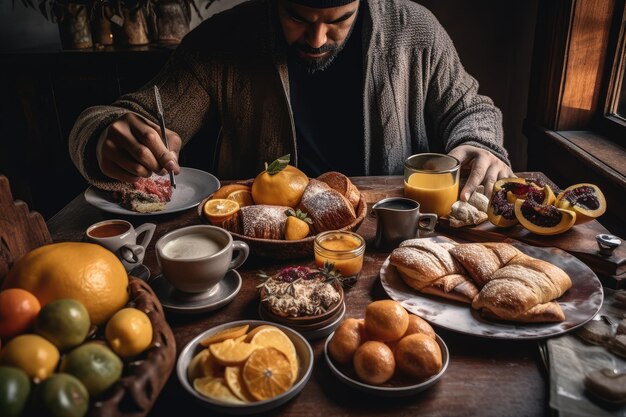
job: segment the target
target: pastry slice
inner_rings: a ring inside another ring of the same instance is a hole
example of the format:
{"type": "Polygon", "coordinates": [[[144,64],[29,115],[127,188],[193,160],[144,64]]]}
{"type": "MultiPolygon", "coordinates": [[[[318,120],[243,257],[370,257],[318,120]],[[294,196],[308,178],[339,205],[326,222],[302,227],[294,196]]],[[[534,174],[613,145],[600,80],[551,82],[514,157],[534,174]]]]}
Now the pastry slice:
{"type": "Polygon", "coordinates": [[[513,246],[505,243],[470,243],[468,244],[459,244],[450,250],[450,254],[461,263],[469,275],[479,288],[482,288],[491,278],[496,271],[507,264],[516,257],[523,254],[513,246]]]}
{"type": "Polygon", "coordinates": [[[332,188],[340,193],[347,198],[354,208],[356,209],[360,200],[360,193],[357,188],[350,180],[347,176],[339,172],[331,171],[322,174],[317,179],[317,180],[324,182],[332,188]]]}
{"type": "Polygon", "coordinates": [[[248,237],[266,239],[284,239],[284,233],[287,216],[285,212],[290,208],[285,206],[256,205],[241,207],[239,217],[240,217],[242,234],[248,237]]]}
{"type": "Polygon", "coordinates": [[[302,211],[307,213],[313,222],[313,229],[317,233],[329,230],[337,230],[347,226],[354,222],[356,219],[354,208],[348,199],[325,183],[311,178],[302,196],[300,204],[302,211]]]}

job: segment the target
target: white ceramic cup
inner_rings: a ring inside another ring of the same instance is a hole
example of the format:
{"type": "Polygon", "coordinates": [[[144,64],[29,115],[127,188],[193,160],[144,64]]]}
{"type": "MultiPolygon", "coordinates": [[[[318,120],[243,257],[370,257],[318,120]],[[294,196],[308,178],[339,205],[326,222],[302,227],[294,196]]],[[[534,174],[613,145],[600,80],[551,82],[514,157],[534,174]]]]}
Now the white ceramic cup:
{"type": "Polygon", "coordinates": [[[85,233],[84,241],[98,244],[115,253],[121,261],[127,272],[131,270],[142,263],[144,258],[146,249],[152,238],[156,227],[154,223],[145,223],[135,229],[131,223],[127,221],[119,219],[113,219],[95,223],[88,227],[85,233]],[[139,244],[137,244],[137,238],[144,233],[144,235],[139,244]]]}
{"type": "Polygon", "coordinates": [[[168,233],[160,238],[155,245],[157,258],[163,274],[173,287],[180,291],[190,293],[198,293],[210,290],[222,280],[227,272],[242,265],[248,257],[249,247],[245,242],[233,240],[231,234],[219,227],[207,225],[196,225],[181,228],[168,233]],[[236,257],[232,258],[234,251],[238,253],[236,257]]]}

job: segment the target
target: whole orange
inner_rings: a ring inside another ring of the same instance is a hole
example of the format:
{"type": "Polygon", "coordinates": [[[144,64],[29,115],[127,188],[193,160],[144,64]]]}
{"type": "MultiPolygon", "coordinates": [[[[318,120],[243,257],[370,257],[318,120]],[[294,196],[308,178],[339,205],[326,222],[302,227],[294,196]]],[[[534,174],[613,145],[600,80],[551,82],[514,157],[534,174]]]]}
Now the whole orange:
{"type": "Polygon", "coordinates": [[[288,164],[289,160],[289,154],[274,161],[262,172],[254,179],[251,189],[252,197],[255,204],[262,205],[272,205],[285,206],[295,208],[299,203],[309,180],[307,176],[297,168],[288,164]]]}
{"type": "Polygon", "coordinates": [[[0,339],[6,341],[20,334],[25,333],[31,328],[41,308],[39,300],[31,293],[23,289],[16,288],[7,289],[0,292],[0,339]]]}
{"type": "Polygon", "coordinates": [[[42,306],[53,300],[69,298],[79,301],[87,308],[92,323],[97,325],[103,323],[128,302],[128,276],[122,264],[114,254],[101,246],[95,244],[79,242],[64,242],[41,246],[21,257],[8,274],[2,288],[22,288],[36,296],[42,306]]]}

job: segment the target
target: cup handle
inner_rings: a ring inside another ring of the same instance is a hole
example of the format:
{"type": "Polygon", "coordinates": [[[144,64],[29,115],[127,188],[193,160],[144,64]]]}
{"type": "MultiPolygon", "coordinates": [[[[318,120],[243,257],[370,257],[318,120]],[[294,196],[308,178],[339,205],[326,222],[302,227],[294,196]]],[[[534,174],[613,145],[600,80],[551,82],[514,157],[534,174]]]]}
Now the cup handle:
{"type": "Polygon", "coordinates": [[[249,246],[245,242],[234,240],[233,243],[233,250],[238,252],[237,256],[230,262],[228,270],[236,269],[244,263],[248,257],[249,253],[249,246]]]}
{"type": "Polygon", "coordinates": [[[418,228],[423,230],[432,231],[434,230],[437,222],[438,218],[437,214],[427,213],[422,213],[424,214],[420,214],[418,222],[418,228]],[[427,221],[426,227],[421,224],[423,220],[427,221]]]}
{"type": "Polygon", "coordinates": [[[143,256],[142,256],[145,252],[145,248],[140,245],[127,244],[119,248],[118,251],[119,257],[125,261],[130,264],[141,263],[143,256]]]}
{"type": "Polygon", "coordinates": [[[150,242],[156,229],[156,225],[152,223],[145,223],[135,229],[135,236],[137,237],[144,233],[145,234],[139,246],[146,248],[150,242]]]}

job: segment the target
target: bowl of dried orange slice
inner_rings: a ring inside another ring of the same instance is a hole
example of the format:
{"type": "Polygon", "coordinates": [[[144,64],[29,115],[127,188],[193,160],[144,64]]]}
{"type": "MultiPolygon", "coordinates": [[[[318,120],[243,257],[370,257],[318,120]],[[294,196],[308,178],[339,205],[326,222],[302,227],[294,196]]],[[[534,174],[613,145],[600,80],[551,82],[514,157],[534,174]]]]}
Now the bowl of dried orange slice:
{"type": "Polygon", "coordinates": [[[177,365],[177,376],[186,391],[203,405],[213,411],[220,413],[243,415],[268,411],[280,406],[290,400],[302,390],[311,376],[314,361],[312,347],[299,333],[279,324],[261,321],[247,320],[228,323],[211,328],[198,335],[187,344],[180,353],[177,365]]]}

